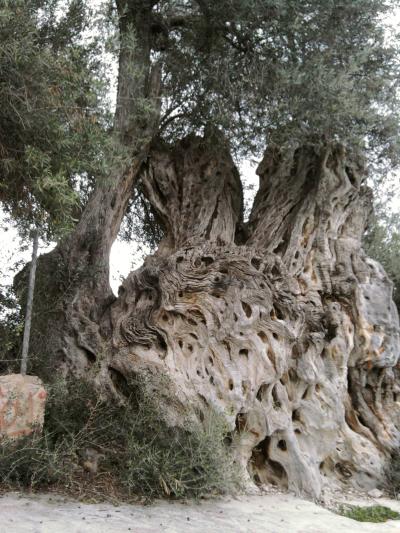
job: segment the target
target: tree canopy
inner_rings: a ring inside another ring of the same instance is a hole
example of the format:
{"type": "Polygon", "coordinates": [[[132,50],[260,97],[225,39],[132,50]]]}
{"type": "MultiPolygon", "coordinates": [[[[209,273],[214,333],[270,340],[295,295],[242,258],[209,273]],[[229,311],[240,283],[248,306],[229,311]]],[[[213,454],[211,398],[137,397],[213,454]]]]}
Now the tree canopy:
{"type": "Polygon", "coordinates": [[[102,158],[108,125],[108,111],[104,106],[105,87],[100,78],[102,68],[95,42],[84,42],[82,38],[90,23],[90,13],[80,1],[61,2],[57,0],[18,0],[11,2],[0,0],[0,200],[4,209],[25,229],[35,220],[50,236],[62,232],[73,224],[73,219],[79,217],[80,207],[92,177],[101,175],[103,163],[102,158]]]}
{"type": "MultiPolygon", "coordinates": [[[[221,130],[238,157],[258,154],[271,144],[283,147],[312,142],[340,141],[351,147],[363,148],[377,172],[398,165],[399,113],[398,91],[399,69],[398,40],[388,34],[385,22],[400,3],[396,0],[358,0],[351,2],[332,0],[152,0],[121,0],[104,2],[101,14],[103,25],[93,30],[94,14],[82,0],[1,0],[0,5],[0,59],[1,73],[0,96],[1,201],[3,207],[25,226],[38,217],[50,232],[60,232],[77,221],[93,185],[110,173],[111,139],[123,140],[117,129],[130,128],[128,154],[142,124],[153,120],[150,137],[160,137],[169,142],[212,127],[221,130]],[[105,81],[104,49],[101,39],[108,39],[119,59],[119,87],[113,133],[105,96],[109,86],[105,81]],[[146,91],[152,74],[157,68],[162,80],[155,99],[150,100],[146,91]],[[123,60],[130,64],[122,73],[123,60]],[[137,117],[127,126],[129,115],[137,117]]],[[[147,209],[137,211],[142,219],[147,209]]]]}
{"type": "Polygon", "coordinates": [[[160,32],[164,36],[160,53],[163,62],[164,78],[163,92],[165,103],[161,127],[173,137],[213,122],[220,127],[241,151],[256,147],[264,150],[267,143],[280,145],[325,139],[366,146],[376,159],[397,162],[398,103],[397,88],[399,74],[398,43],[388,39],[383,20],[398,3],[366,0],[351,2],[310,0],[248,0],[215,2],[203,0],[191,2],[157,2],[154,9],[155,21],[159,16],[160,32]]]}

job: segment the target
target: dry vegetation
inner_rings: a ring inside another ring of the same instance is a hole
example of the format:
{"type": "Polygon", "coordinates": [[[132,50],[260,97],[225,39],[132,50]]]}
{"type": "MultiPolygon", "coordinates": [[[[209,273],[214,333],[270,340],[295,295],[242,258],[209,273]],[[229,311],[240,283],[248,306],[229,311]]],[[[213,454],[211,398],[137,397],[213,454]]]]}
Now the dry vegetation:
{"type": "Polygon", "coordinates": [[[105,403],[87,383],[80,381],[72,383],[59,382],[51,387],[43,434],[37,433],[18,442],[11,442],[0,447],[0,481],[3,489],[33,489],[60,490],[79,497],[94,499],[130,499],[143,496],[150,499],[157,497],[194,497],[236,491],[240,486],[240,477],[224,442],[226,427],[217,414],[210,412],[201,425],[188,424],[186,428],[169,428],[162,415],[162,408],[159,403],[160,396],[149,396],[144,381],[135,383],[135,392],[125,406],[105,403]]]}

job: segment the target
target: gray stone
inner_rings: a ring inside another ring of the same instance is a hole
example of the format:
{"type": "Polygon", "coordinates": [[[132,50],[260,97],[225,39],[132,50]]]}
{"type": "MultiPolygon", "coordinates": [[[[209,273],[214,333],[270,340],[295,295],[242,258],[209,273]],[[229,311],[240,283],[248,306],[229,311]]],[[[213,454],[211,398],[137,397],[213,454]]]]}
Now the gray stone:
{"type": "Polygon", "coordinates": [[[41,429],[43,424],[45,404],[47,394],[41,381],[38,377],[18,374],[9,374],[11,375],[0,376],[0,439],[5,438],[12,439],[21,437],[29,434],[36,430],[41,429]]]}
{"type": "Polygon", "coordinates": [[[373,489],[369,491],[368,492],[368,496],[369,496],[376,499],[381,498],[383,496],[383,492],[381,490],[377,489],[373,489]]]}

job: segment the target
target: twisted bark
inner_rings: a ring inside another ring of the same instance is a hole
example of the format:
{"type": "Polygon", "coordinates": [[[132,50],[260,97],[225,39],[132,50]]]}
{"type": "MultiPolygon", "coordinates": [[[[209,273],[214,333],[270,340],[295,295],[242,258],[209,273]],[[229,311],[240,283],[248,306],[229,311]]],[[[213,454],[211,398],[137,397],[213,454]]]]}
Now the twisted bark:
{"type": "Polygon", "coordinates": [[[399,326],[398,314],[392,300],[392,286],[381,266],[363,254],[361,239],[370,208],[370,192],[364,185],[364,162],[334,143],[323,147],[303,146],[286,155],[269,149],[259,167],[260,186],[248,224],[242,223],[243,200],[240,179],[226,145],[218,133],[209,131],[204,137],[190,136],[174,146],[153,143],[159,115],[160,66],[152,63],[153,0],[117,0],[120,29],[119,81],[114,135],[127,154],[108,180],[99,180],[76,228],[53,252],[39,259],[34,323],[36,351],[47,352],[46,368],[51,375],[55,370],[83,374],[120,400],[130,393],[129,377],[143,371],[169,376],[171,401],[165,406],[172,424],[181,424],[183,413],[203,420],[205,410],[212,406],[226,416],[236,457],[251,481],[260,484],[272,482],[318,498],[326,484],[352,484],[360,488],[371,488],[384,481],[384,470],[389,454],[400,445],[399,326]],[[132,191],[139,178],[146,195],[166,234],[157,252],[123,282],[116,299],[109,288],[108,257],[132,191]]]}
{"type": "MultiPolygon", "coordinates": [[[[284,157],[277,152],[268,151],[259,167],[260,186],[248,224],[244,227],[242,216],[242,192],[239,177],[227,148],[217,134],[202,137],[190,136],[173,147],[159,144],[153,151],[141,175],[143,189],[166,234],[157,252],[123,282],[118,297],[97,308],[86,291],[75,294],[67,313],[63,311],[64,326],[58,328],[69,372],[84,373],[120,400],[130,394],[129,378],[142,371],[169,376],[171,400],[165,407],[171,424],[182,424],[183,414],[203,419],[205,410],[211,407],[221,412],[229,422],[236,459],[252,483],[273,483],[318,498],[325,486],[350,484],[365,490],[383,483],[389,453],[400,445],[400,421],[398,401],[399,320],[392,298],[392,286],[381,266],[363,254],[361,239],[370,208],[370,191],[364,185],[364,162],[338,145],[328,145],[319,151],[307,145],[284,157]]],[[[101,286],[101,278],[93,277],[92,287],[101,286]]]]}
{"type": "Polygon", "coordinates": [[[399,359],[399,321],[391,296],[392,286],[381,266],[364,255],[360,242],[370,203],[370,191],[363,186],[364,162],[337,145],[326,146],[319,154],[311,147],[298,148],[289,158],[269,151],[259,167],[260,188],[248,223],[246,244],[237,245],[234,238],[241,226],[241,192],[236,170],[227,150],[211,151],[205,139],[190,137],[172,149],[164,147],[154,155],[142,181],[148,198],[164,225],[166,236],[157,253],[125,280],[110,313],[112,339],[102,375],[118,395],[123,393],[122,383],[141,368],[168,375],[176,387],[175,399],[201,419],[203,410],[211,405],[225,415],[231,427],[231,436],[237,459],[255,483],[275,483],[318,498],[326,484],[350,484],[366,490],[383,482],[385,464],[392,450],[400,444],[398,399],[399,387],[394,376],[399,359]]]}

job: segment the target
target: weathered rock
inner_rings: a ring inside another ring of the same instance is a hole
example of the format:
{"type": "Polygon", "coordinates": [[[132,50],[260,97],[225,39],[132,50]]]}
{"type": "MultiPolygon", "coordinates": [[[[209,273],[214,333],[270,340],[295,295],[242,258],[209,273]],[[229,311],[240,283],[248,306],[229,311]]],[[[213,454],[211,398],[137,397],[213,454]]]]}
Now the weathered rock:
{"type": "Polygon", "coordinates": [[[376,499],[381,498],[383,496],[383,492],[381,490],[377,489],[373,489],[368,492],[368,496],[369,496],[376,499]]]}
{"type": "Polygon", "coordinates": [[[44,419],[44,415],[45,403],[47,394],[40,379],[35,376],[24,376],[20,374],[12,374],[10,375],[0,376],[0,438],[17,438],[31,433],[42,427],[44,419]]]}

